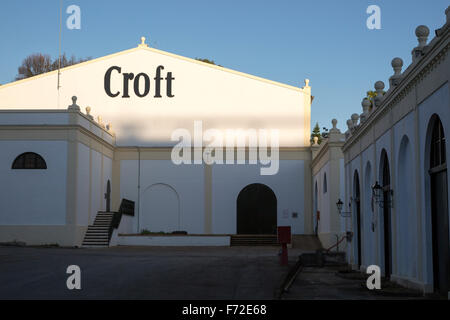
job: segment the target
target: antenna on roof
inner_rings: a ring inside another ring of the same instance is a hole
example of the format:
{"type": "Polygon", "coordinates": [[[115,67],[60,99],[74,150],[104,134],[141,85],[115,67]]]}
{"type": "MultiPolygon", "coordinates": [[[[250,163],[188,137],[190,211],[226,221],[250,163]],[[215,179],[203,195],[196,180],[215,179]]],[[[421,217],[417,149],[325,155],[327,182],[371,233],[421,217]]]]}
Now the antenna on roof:
{"type": "Polygon", "coordinates": [[[61,59],[61,51],[62,25],[62,5],[63,1],[61,0],[60,1],[60,14],[59,33],[59,44],[58,63],[57,83],[58,97],[58,102],[57,100],[58,105],[58,109],[59,107],[60,98],[60,94],[59,90],[61,86],[60,85],[60,79],[61,59]]]}

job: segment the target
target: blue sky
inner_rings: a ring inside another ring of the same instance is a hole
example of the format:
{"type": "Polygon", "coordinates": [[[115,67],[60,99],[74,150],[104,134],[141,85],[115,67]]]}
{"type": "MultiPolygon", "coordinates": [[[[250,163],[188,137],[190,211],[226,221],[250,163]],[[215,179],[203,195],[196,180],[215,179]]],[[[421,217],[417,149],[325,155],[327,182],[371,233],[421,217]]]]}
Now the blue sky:
{"type": "MultiPolygon", "coordinates": [[[[303,86],[303,79],[309,78],[315,98],[312,108],[312,126],[316,123],[329,128],[331,118],[338,118],[338,128],[345,129],[345,121],[355,112],[361,113],[361,100],[377,80],[383,80],[387,85],[389,76],[393,73],[390,63],[393,57],[400,56],[407,66],[411,61],[411,50],[418,43],[414,34],[415,27],[423,23],[431,29],[429,41],[434,35],[434,31],[445,23],[445,9],[450,4],[448,0],[419,1],[415,0],[341,0],[276,1],[254,0],[208,0],[176,1],[130,0],[126,1],[102,0],[63,0],[63,23],[69,15],[64,12],[68,6],[74,4],[81,7],[81,30],[69,30],[63,27],[63,38],[62,51],[77,57],[98,57],[137,46],[142,34],[150,39],[150,45],[159,49],[194,58],[198,57],[211,59],[222,66],[295,86],[303,86]],[[369,30],[366,26],[368,5],[378,5],[381,10],[381,30],[369,30]]],[[[38,52],[47,53],[56,58],[58,50],[59,0],[2,0],[0,4],[0,83],[12,82],[17,73],[17,68],[28,54],[38,52]]]]}

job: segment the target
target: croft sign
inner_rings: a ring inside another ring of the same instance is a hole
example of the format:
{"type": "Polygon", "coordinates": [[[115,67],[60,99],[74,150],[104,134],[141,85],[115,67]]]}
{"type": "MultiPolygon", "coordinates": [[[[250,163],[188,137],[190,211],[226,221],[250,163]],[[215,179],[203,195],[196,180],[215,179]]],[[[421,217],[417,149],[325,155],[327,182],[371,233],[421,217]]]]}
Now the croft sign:
{"type": "Polygon", "coordinates": [[[163,71],[165,67],[161,65],[156,68],[155,76],[152,80],[147,73],[139,73],[135,75],[134,73],[122,73],[122,68],[118,66],[111,66],[106,72],[104,78],[104,89],[106,94],[110,97],[114,98],[121,95],[121,98],[130,98],[130,83],[136,96],[142,98],[147,96],[152,90],[153,97],[156,98],[162,98],[161,91],[161,82],[165,80],[166,86],[165,95],[170,98],[174,97],[172,90],[172,81],[176,79],[172,76],[172,72],[167,72],[165,79],[161,76],[162,69],[163,71]],[[111,77],[120,77],[122,74],[123,83],[121,88],[111,88],[111,77]],[[151,83],[154,83],[153,87],[151,90],[151,83]]]}

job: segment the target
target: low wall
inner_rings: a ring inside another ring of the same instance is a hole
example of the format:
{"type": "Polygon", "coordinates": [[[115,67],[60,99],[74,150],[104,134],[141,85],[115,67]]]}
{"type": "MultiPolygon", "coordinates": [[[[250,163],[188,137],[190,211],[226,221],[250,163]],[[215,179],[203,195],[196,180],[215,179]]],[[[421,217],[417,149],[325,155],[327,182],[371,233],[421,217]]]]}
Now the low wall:
{"type": "Polygon", "coordinates": [[[193,235],[179,236],[181,235],[163,236],[146,236],[138,235],[134,236],[122,235],[118,235],[116,245],[123,246],[230,246],[230,236],[203,236],[199,235],[197,236],[193,235]]]}
{"type": "Polygon", "coordinates": [[[28,245],[42,245],[57,244],[61,246],[81,246],[82,241],[87,229],[87,226],[76,226],[72,225],[56,226],[6,226],[0,226],[0,243],[4,243],[16,241],[19,242],[24,242],[28,245]]]}

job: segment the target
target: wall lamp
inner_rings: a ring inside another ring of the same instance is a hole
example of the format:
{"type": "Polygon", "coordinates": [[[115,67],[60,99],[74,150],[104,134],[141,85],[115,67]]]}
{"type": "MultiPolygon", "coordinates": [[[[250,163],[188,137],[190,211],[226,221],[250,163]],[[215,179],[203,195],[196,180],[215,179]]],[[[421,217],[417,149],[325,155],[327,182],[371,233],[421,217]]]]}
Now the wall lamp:
{"type": "MultiPolygon", "coordinates": [[[[351,211],[342,211],[343,207],[343,203],[341,199],[339,198],[338,202],[336,204],[339,214],[342,217],[347,218],[351,217],[351,211]]],[[[351,205],[349,202],[349,207],[350,209],[351,205]]]]}
{"type": "Polygon", "coordinates": [[[378,204],[380,208],[389,207],[393,208],[393,201],[392,203],[393,194],[393,190],[388,187],[382,187],[376,180],[376,182],[372,187],[372,194],[376,203],[378,203],[378,204]],[[385,192],[386,194],[387,192],[386,197],[385,196],[385,192]]]}

